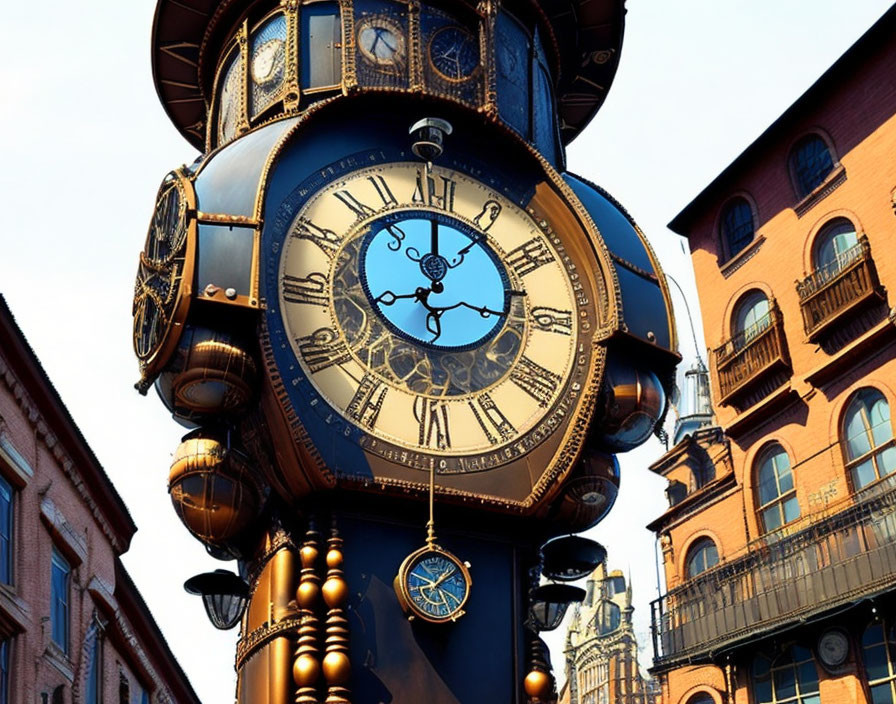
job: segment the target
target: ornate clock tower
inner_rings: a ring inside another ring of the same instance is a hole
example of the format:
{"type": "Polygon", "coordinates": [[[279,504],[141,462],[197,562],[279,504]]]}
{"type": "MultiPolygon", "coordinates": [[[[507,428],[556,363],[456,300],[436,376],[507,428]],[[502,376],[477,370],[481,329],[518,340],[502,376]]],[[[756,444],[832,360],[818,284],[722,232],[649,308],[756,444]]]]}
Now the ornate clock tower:
{"type": "MultiPolygon", "coordinates": [[[[564,148],[596,112],[614,75],[621,45],[624,9],[622,0],[438,0],[256,0],[159,0],[153,32],[153,66],[159,95],[174,124],[204,155],[164,178],[140,263],[134,305],[134,341],[144,394],[153,385],[176,420],[190,429],[175,455],[169,479],[171,499],[184,524],[216,558],[233,561],[248,594],[236,656],[239,702],[248,704],[552,702],[554,687],[545,649],[538,636],[578,591],[554,583],[590,572],[597,545],[569,535],[595,525],[611,507],[620,481],[615,454],[643,443],[663,416],[677,354],[668,290],[648,242],[626,212],[603,190],[564,170],[564,148]]],[[[213,575],[192,585],[212,600],[213,575]]]]}

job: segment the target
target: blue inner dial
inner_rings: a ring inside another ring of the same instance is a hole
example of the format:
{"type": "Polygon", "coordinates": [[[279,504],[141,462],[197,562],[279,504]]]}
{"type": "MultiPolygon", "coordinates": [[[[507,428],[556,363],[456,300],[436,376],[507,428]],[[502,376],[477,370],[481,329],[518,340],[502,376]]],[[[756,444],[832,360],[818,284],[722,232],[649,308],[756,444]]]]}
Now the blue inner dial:
{"type": "Polygon", "coordinates": [[[511,289],[506,271],[495,253],[487,244],[487,234],[474,229],[447,215],[422,211],[407,211],[391,214],[374,222],[365,237],[360,254],[360,275],[365,290],[374,308],[393,331],[416,342],[442,349],[469,349],[477,346],[495,334],[507,317],[512,296],[522,294],[511,289]]]}
{"type": "Polygon", "coordinates": [[[456,564],[441,555],[429,553],[411,567],[406,580],[408,592],[415,605],[422,611],[436,618],[446,618],[458,610],[465,600],[468,587],[465,576],[456,564]]]}

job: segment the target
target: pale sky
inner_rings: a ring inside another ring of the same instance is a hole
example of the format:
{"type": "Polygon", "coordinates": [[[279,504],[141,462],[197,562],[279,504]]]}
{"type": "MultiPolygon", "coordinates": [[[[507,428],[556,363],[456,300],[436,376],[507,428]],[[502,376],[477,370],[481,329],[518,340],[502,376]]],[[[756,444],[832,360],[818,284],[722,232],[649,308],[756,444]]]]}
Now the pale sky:
{"type": "MultiPolygon", "coordinates": [[[[171,420],[153,392],[145,399],[132,388],[139,375],[131,347],[131,302],[137,261],[161,177],[197,155],[168,122],[152,85],[149,44],[155,0],[49,0],[27,3],[5,1],[0,32],[0,203],[4,220],[0,238],[0,289],[54,384],[128,506],[140,530],[124,560],[201,699],[208,704],[231,702],[235,691],[233,666],[236,631],[219,633],[208,623],[198,598],[183,593],[182,582],[199,572],[227,566],[210,558],[178,521],[166,493],[167,470],[183,429],[171,420]]],[[[602,111],[568,151],[570,169],[603,186],[629,210],[652,242],[666,270],[686,289],[693,314],[698,315],[690,264],[679,239],[664,226],[782,112],[891,5],[883,0],[630,0],[620,68],[602,111]]],[[[589,534],[608,547],[610,566],[632,574],[642,665],[649,665],[649,602],[657,596],[653,535],[643,527],[663,512],[665,481],[646,470],[663,450],[655,440],[622,458],[622,491],[612,514],[589,534]]],[[[695,357],[681,300],[673,287],[686,366],[695,357]]],[[[550,635],[557,676],[562,681],[561,629],[550,635]]]]}

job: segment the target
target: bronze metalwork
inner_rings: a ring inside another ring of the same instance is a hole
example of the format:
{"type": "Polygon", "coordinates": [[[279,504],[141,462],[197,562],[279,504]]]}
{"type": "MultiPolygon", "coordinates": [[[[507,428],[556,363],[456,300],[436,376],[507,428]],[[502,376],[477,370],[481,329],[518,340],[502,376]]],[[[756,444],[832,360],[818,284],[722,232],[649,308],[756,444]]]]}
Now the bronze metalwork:
{"type": "Polygon", "coordinates": [[[298,587],[296,593],[299,623],[296,656],[292,671],[297,690],[295,700],[296,704],[319,704],[318,685],[321,673],[320,651],[319,644],[321,636],[317,614],[319,608],[321,579],[317,571],[320,553],[319,541],[321,537],[312,521],[305,534],[305,541],[300,551],[301,569],[298,587]]]}
{"type": "Polygon", "coordinates": [[[327,577],[322,589],[323,600],[327,607],[325,653],[322,664],[323,673],[327,683],[327,691],[326,704],[351,704],[349,684],[351,676],[351,664],[349,658],[349,631],[345,608],[348,595],[348,588],[342,568],[343,562],[343,541],[338,532],[338,528],[334,518],[327,544],[326,564],[327,568],[327,577]]]}
{"type": "Polygon", "coordinates": [[[181,168],[166,176],[157,195],[155,212],[148,231],[145,247],[140,256],[133,308],[134,325],[133,338],[134,348],[140,363],[141,378],[136,387],[144,394],[161,370],[168,362],[179,341],[189,309],[191,297],[196,245],[195,192],[191,182],[181,168]]]}
{"type": "Polygon", "coordinates": [[[257,516],[261,507],[261,494],[245,456],[227,446],[223,440],[205,431],[198,431],[188,435],[176,450],[169,477],[169,492],[176,512],[189,531],[203,543],[214,545],[222,545],[242,532],[257,516]]]}

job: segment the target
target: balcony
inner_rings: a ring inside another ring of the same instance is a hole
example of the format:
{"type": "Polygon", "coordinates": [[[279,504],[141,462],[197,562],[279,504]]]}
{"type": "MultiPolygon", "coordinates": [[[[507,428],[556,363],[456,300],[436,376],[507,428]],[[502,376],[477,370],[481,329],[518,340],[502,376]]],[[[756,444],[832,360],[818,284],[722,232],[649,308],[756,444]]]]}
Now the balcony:
{"type": "Polygon", "coordinates": [[[754,637],[892,587],[896,576],[896,474],[855,495],[856,502],[844,510],[793,530],[789,527],[754,541],[744,556],[706,572],[678,587],[652,603],[652,630],[655,656],[654,670],[663,671],[684,663],[710,662],[713,653],[735,645],[741,640],[754,637]]]}
{"type": "Polygon", "coordinates": [[[795,286],[799,295],[804,328],[809,340],[814,342],[819,338],[845,315],[870,300],[883,298],[867,239],[863,234],[854,246],[837,256],[835,260],[814,272],[795,286]]]}
{"type": "Polygon", "coordinates": [[[767,380],[773,370],[789,367],[782,315],[774,300],[771,300],[769,312],[754,324],[739,333],[715,349],[713,353],[721,404],[729,404],[757,386],[759,382],[767,380]]]}

